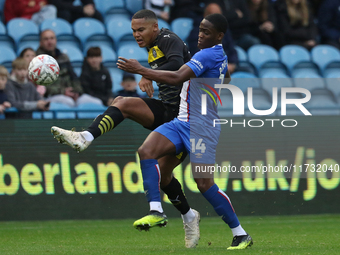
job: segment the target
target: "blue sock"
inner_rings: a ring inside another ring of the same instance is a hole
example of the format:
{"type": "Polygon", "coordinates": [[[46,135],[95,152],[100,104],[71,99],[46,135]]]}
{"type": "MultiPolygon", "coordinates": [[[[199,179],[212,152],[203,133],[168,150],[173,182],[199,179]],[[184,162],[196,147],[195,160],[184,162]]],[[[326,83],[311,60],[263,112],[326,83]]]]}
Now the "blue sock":
{"type": "Polygon", "coordinates": [[[222,220],[229,225],[230,228],[234,228],[240,225],[239,221],[232,206],[228,196],[221,190],[220,190],[216,184],[215,184],[207,190],[203,195],[214,208],[216,212],[219,216],[222,216],[222,220]]]}
{"type": "Polygon", "coordinates": [[[154,159],[145,159],[147,160],[142,160],[140,161],[143,179],[144,192],[145,192],[148,202],[154,202],[152,201],[161,202],[160,187],[160,179],[161,177],[159,168],[158,163],[158,161],[154,159]]]}

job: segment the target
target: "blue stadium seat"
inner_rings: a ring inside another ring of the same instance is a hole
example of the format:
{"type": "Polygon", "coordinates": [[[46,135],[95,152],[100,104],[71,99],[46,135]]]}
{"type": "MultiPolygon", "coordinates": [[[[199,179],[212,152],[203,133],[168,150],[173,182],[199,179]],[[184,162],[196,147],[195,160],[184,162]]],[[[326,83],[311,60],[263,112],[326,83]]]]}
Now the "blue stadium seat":
{"type": "Polygon", "coordinates": [[[7,30],[4,24],[0,21],[0,45],[5,45],[14,49],[15,48],[15,44],[13,39],[8,35],[7,34],[7,30]]]}
{"type": "Polygon", "coordinates": [[[239,71],[241,72],[235,72],[231,74],[231,78],[256,78],[256,75],[253,74],[248,72],[243,72],[239,71]]]}
{"type": "Polygon", "coordinates": [[[324,73],[324,77],[327,78],[340,78],[340,68],[326,68],[325,72],[324,73]]]}
{"type": "Polygon", "coordinates": [[[292,77],[295,78],[321,78],[321,76],[313,69],[303,68],[305,69],[299,69],[294,71],[292,77]]]}
{"type": "Polygon", "coordinates": [[[125,8],[124,0],[94,0],[96,8],[99,12],[101,12],[104,17],[108,14],[115,13],[128,13],[128,12],[125,8]]]}
{"type": "Polygon", "coordinates": [[[142,9],[144,9],[143,0],[125,0],[126,4],[126,8],[132,15],[138,11],[142,9]]]}
{"type": "Polygon", "coordinates": [[[7,23],[7,29],[8,35],[10,35],[14,40],[17,45],[22,40],[30,40],[35,39],[39,40],[39,29],[38,27],[33,21],[21,18],[14,18],[7,23]]]}
{"type": "Polygon", "coordinates": [[[250,62],[256,67],[259,72],[260,68],[264,66],[264,64],[269,63],[272,65],[272,63],[279,63],[279,61],[280,61],[278,52],[272,47],[267,45],[254,45],[248,49],[248,56],[249,62],[250,62]]]}
{"type": "Polygon", "coordinates": [[[326,88],[330,90],[336,97],[340,96],[340,78],[327,78],[325,79],[326,83],[326,88]]]}
{"type": "Polygon", "coordinates": [[[309,52],[304,47],[296,45],[286,45],[281,48],[279,52],[280,58],[282,62],[286,65],[291,73],[294,68],[298,63],[305,62],[311,62],[311,57],[309,52]]]}
{"type": "Polygon", "coordinates": [[[81,45],[80,41],[73,33],[73,28],[71,24],[65,20],[60,18],[55,18],[57,19],[47,19],[42,22],[40,26],[40,30],[41,32],[47,29],[50,29],[54,31],[56,35],[58,43],[60,42],[64,42],[64,41],[72,43],[75,46],[80,47],[81,45]]]}
{"type": "Polygon", "coordinates": [[[123,71],[120,69],[113,67],[108,67],[109,72],[112,80],[112,92],[115,94],[120,90],[122,89],[121,84],[123,75],[123,71]]]}
{"type": "Polygon", "coordinates": [[[278,78],[274,77],[276,78],[262,78],[261,81],[262,86],[260,86],[270,94],[268,95],[272,95],[273,89],[275,87],[277,88],[278,94],[279,96],[281,92],[281,88],[293,87],[293,83],[291,78],[287,77],[283,78],[278,78]]]}
{"type": "Polygon", "coordinates": [[[49,110],[53,112],[54,114],[54,118],[59,119],[75,119],[76,117],[75,108],[70,107],[67,105],[60,103],[51,102],[49,110]]]}
{"type": "Polygon", "coordinates": [[[170,30],[171,29],[171,25],[167,22],[161,19],[158,19],[158,26],[161,30],[161,28],[166,28],[170,30]]]}
{"type": "Polygon", "coordinates": [[[171,30],[176,34],[184,41],[187,39],[193,27],[193,19],[189,18],[178,18],[174,20],[173,20],[171,24],[171,30]]]}
{"type": "Polygon", "coordinates": [[[113,40],[117,48],[122,37],[126,35],[132,35],[131,24],[129,23],[131,23],[129,19],[119,18],[114,17],[110,19],[107,24],[107,33],[113,40]]]}
{"type": "Polygon", "coordinates": [[[237,52],[239,62],[240,61],[248,61],[248,57],[246,51],[242,48],[236,45],[234,46],[236,47],[234,47],[237,52]]]}
{"type": "Polygon", "coordinates": [[[107,108],[106,106],[98,104],[92,103],[83,103],[85,104],[80,104],[75,108],[77,112],[77,115],[78,119],[93,119],[97,117],[98,115],[103,113],[107,108]]]}
{"type": "MultiPolygon", "coordinates": [[[[141,75],[137,74],[135,74],[135,78],[137,83],[137,88],[136,86],[137,93],[143,97],[147,97],[147,96],[146,92],[141,91],[141,89],[140,89],[138,84],[142,77],[141,75]]],[[[153,98],[157,99],[158,97],[158,86],[156,85],[157,86],[157,90],[155,90],[154,96],[153,98]]],[[[155,85],[153,83],[153,85],[155,89],[155,85]]]]}
{"type": "Polygon", "coordinates": [[[106,45],[100,45],[102,46],[98,46],[101,48],[103,60],[103,64],[106,66],[111,66],[116,67],[117,58],[117,54],[116,53],[111,47],[107,47],[106,45]]]}
{"type": "Polygon", "coordinates": [[[13,49],[7,46],[3,46],[1,47],[0,48],[0,64],[7,66],[6,67],[11,66],[12,61],[16,58],[16,55],[13,49]]]}
{"type": "Polygon", "coordinates": [[[340,108],[336,101],[336,99],[333,93],[327,89],[315,89],[311,91],[311,98],[306,104],[305,102],[305,107],[309,110],[312,115],[340,115],[340,108]]]}
{"type": "MultiPolygon", "coordinates": [[[[247,94],[249,93],[247,91],[245,98],[245,102],[248,102],[248,97],[251,95],[252,97],[252,103],[253,107],[257,110],[267,110],[271,109],[272,105],[272,100],[267,91],[261,88],[253,88],[251,94],[247,94]]],[[[245,112],[245,116],[256,116],[248,109],[250,108],[246,108],[245,112]]],[[[276,111],[274,110],[275,111],[271,114],[265,116],[274,116],[276,115],[276,111]]]]}
{"type": "Polygon", "coordinates": [[[109,51],[111,51],[107,53],[109,54],[108,56],[104,56],[103,53],[103,51],[102,54],[103,58],[108,59],[112,59],[112,55],[111,52],[115,53],[114,54],[116,60],[116,54],[114,50],[113,49],[112,44],[108,43],[106,42],[108,41],[88,41],[90,42],[86,42],[83,49],[83,55],[86,56],[87,52],[87,50],[91,47],[99,47],[106,53],[109,51]],[[110,49],[109,50],[105,50],[108,49],[110,49]]]}
{"type": "Polygon", "coordinates": [[[147,63],[148,59],[148,54],[145,48],[140,48],[138,45],[134,44],[135,45],[130,44],[128,45],[123,45],[120,47],[119,48],[117,52],[118,56],[120,56],[129,59],[137,59],[141,64],[145,65],[145,62],[147,63]],[[143,61],[144,63],[142,63],[143,61]]]}
{"type": "Polygon", "coordinates": [[[305,88],[306,89],[310,91],[316,89],[322,89],[326,88],[325,83],[323,78],[319,77],[314,77],[316,78],[295,78],[293,79],[295,87],[305,88]]]}
{"type": "Polygon", "coordinates": [[[4,9],[5,1],[7,0],[0,0],[0,10],[3,11],[4,9]]]}
{"type": "Polygon", "coordinates": [[[311,54],[313,62],[317,64],[322,72],[323,74],[328,65],[332,63],[336,62],[340,63],[340,51],[336,48],[332,46],[328,45],[318,45],[311,49],[311,54]]]}
{"type": "Polygon", "coordinates": [[[48,29],[52,30],[55,32],[56,36],[63,35],[71,35],[73,34],[73,30],[72,26],[69,22],[65,20],[60,18],[55,18],[57,19],[45,19],[40,25],[40,30],[41,32],[48,29]]]}
{"type": "Polygon", "coordinates": [[[281,71],[283,70],[272,70],[268,69],[270,70],[266,70],[262,72],[261,71],[260,78],[289,78],[289,76],[284,72],[281,71]]]}
{"type": "Polygon", "coordinates": [[[76,62],[80,62],[82,63],[84,59],[83,55],[80,49],[76,47],[75,48],[72,44],[62,43],[63,44],[58,44],[58,49],[59,47],[60,51],[68,55],[69,58],[71,63],[76,62]]]}
{"type": "Polygon", "coordinates": [[[92,18],[81,18],[76,20],[73,24],[74,34],[79,38],[82,43],[83,46],[87,40],[91,37],[96,36],[94,35],[99,35],[101,36],[106,35],[105,27],[104,24],[97,20],[92,18]]]}
{"type": "Polygon", "coordinates": [[[120,13],[116,14],[118,13],[114,13],[112,14],[107,14],[104,19],[105,26],[107,26],[107,25],[110,21],[112,19],[125,19],[130,20],[130,15],[128,14],[120,13]]]}
{"type": "Polygon", "coordinates": [[[20,54],[24,49],[28,48],[32,48],[33,50],[37,50],[39,48],[40,42],[38,41],[23,41],[25,42],[21,42],[18,44],[17,51],[17,55],[21,55],[20,54]]]}
{"type": "Polygon", "coordinates": [[[258,78],[234,78],[232,77],[230,84],[239,87],[243,92],[244,93],[246,92],[248,87],[258,88],[262,87],[260,85],[260,79],[258,78]]]}

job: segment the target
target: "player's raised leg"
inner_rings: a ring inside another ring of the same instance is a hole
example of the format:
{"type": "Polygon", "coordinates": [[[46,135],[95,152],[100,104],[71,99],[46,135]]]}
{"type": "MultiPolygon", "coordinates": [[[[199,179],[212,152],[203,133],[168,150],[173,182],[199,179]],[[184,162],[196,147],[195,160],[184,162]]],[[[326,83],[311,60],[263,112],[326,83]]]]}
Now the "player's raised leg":
{"type": "Polygon", "coordinates": [[[67,130],[54,126],[50,129],[54,136],[59,142],[70,146],[77,151],[80,152],[86,149],[90,145],[93,140],[118,126],[125,118],[129,118],[142,125],[147,127],[152,125],[154,122],[154,115],[143,99],[131,97],[117,97],[104,113],[96,117],[96,118],[86,131],[78,132],[67,130]]]}

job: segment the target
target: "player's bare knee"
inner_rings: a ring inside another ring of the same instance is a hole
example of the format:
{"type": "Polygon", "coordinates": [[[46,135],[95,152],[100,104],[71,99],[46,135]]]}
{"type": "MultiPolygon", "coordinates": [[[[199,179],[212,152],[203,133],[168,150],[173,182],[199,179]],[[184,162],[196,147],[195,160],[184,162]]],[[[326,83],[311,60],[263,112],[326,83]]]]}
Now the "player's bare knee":
{"type": "Polygon", "coordinates": [[[118,96],[112,101],[111,106],[115,106],[121,102],[124,98],[125,97],[119,96],[118,96]]]}
{"type": "Polygon", "coordinates": [[[139,147],[138,152],[140,159],[140,160],[151,159],[155,159],[155,155],[153,154],[153,150],[149,148],[143,144],[143,145],[139,147]]]}
{"type": "Polygon", "coordinates": [[[197,187],[200,191],[202,193],[206,192],[214,183],[211,179],[199,178],[195,178],[195,181],[197,185],[197,187]]]}

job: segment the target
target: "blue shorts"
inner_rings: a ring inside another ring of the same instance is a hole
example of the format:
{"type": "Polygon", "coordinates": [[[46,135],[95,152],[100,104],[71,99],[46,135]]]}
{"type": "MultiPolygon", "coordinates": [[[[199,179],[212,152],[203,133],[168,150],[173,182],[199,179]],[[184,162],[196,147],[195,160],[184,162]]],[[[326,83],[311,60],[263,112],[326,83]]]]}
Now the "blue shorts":
{"type": "Polygon", "coordinates": [[[203,128],[199,125],[193,125],[188,122],[181,121],[176,118],[175,119],[160,126],[154,130],[168,138],[176,147],[176,154],[186,151],[190,156],[190,160],[192,163],[211,164],[215,164],[216,149],[220,132],[217,128],[215,132],[211,132],[211,128],[208,133],[206,128],[203,128]]]}

